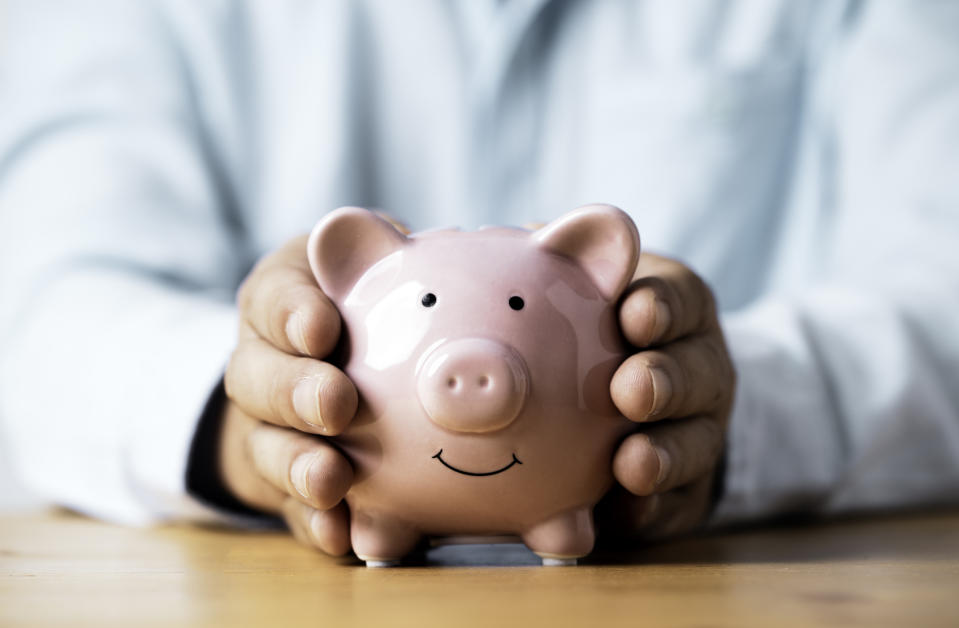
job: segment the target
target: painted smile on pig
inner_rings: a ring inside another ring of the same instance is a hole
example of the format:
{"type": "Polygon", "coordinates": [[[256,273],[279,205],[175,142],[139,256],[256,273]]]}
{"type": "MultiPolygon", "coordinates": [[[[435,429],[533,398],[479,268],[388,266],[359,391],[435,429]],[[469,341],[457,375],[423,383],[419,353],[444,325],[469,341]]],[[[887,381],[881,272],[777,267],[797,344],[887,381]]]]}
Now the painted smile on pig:
{"type": "Polygon", "coordinates": [[[492,476],[504,472],[517,464],[524,464],[516,457],[515,452],[512,456],[512,461],[504,467],[496,470],[485,472],[473,472],[462,470],[451,465],[442,458],[443,449],[441,449],[431,457],[436,459],[447,468],[453,471],[464,475],[477,477],[492,476]]]}

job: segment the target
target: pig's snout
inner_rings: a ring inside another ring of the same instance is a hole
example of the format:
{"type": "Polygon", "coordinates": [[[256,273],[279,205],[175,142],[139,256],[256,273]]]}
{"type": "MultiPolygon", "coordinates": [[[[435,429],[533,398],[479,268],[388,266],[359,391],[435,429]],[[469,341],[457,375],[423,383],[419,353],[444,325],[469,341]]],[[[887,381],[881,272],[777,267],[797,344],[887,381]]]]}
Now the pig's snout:
{"type": "Polygon", "coordinates": [[[529,379],[524,361],[513,349],[493,340],[472,338],[451,341],[441,345],[429,354],[419,373],[417,391],[420,402],[432,421],[445,428],[459,432],[482,433],[501,429],[513,422],[523,408],[529,388],[529,379]]]}

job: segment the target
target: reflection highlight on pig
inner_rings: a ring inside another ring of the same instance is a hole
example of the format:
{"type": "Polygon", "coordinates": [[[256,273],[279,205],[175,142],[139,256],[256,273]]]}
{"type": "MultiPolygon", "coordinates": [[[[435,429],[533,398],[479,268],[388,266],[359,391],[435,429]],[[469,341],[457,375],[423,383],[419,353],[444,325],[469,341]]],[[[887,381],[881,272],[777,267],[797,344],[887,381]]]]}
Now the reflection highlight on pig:
{"type": "Polygon", "coordinates": [[[615,305],[630,279],[639,253],[639,237],[629,216],[612,206],[594,205],[574,210],[535,232],[509,228],[484,228],[474,232],[440,229],[406,237],[369,210],[350,207],[335,210],[318,223],[308,243],[308,256],[319,285],[337,306],[343,321],[344,337],[337,360],[360,391],[360,409],[349,429],[333,439],[349,457],[357,473],[346,499],[351,509],[351,539],[355,554],[372,566],[395,564],[425,535],[517,535],[548,564],[570,564],[591,551],[595,539],[592,509],[612,483],[611,460],[616,444],[631,428],[610,400],[609,382],[626,351],[616,322],[615,305]]]}

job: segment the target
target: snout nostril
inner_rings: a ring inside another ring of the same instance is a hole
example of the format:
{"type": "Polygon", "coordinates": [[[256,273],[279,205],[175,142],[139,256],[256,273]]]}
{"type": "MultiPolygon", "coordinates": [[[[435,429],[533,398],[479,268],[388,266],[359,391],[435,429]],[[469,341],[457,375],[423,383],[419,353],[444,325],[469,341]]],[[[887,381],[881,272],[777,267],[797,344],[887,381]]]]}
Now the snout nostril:
{"type": "Polygon", "coordinates": [[[490,380],[488,376],[484,375],[478,379],[478,385],[482,388],[486,388],[490,385],[490,380]]]}
{"type": "Polygon", "coordinates": [[[457,388],[459,383],[458,378],[454,377],[450,377],[447,381],[447,385],[449,389],[454,390],[457,388]]]}

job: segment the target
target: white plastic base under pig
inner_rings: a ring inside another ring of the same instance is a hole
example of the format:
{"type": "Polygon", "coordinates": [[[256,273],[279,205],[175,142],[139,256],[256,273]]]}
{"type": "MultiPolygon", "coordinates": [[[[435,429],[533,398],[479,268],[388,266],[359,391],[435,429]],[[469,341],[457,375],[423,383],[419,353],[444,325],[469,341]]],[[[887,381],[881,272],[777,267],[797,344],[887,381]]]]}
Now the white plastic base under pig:
{"type": "Polygon", "coordinates": [[[544,567],[577,566],[577,558],[547,558],[542,558],[542,563],[544,567]]]}
{"type": "MultiPolygon", "coordinates": [[[[545,567],[577,566],[577,558],[542,558],[542,565],[545,567]]],[[[364,562],[368,568],[383,568],[396,567],[400,565],[400,561],[394,560],[380,561],[382,560],[368,560],[364,562]]]]}
{"type": "MultiPolygon", "coordinates": [[[[519,536],[503,535],[488,536],[484,535],[457,535],[459,536],[429,537],[430,552],[427,557],[427,564],[450,566],[474,566],[478,565],[493,566],[533,566],[538,563],[545,567],[577,566],[577,558],[551,557],[541,557],[534,554],[524,545],[519,536]]],[[[400,560],[372,560],[365,560],[367,568],[381,568],[396,567],[402,564],[400,560]]]]}

